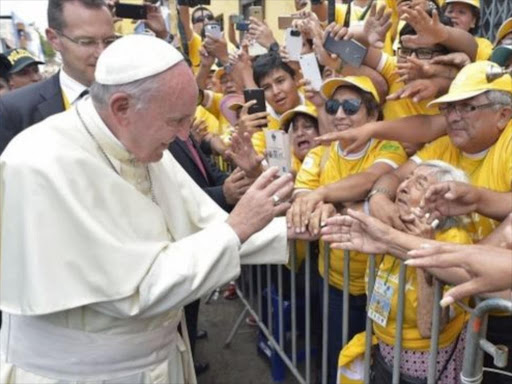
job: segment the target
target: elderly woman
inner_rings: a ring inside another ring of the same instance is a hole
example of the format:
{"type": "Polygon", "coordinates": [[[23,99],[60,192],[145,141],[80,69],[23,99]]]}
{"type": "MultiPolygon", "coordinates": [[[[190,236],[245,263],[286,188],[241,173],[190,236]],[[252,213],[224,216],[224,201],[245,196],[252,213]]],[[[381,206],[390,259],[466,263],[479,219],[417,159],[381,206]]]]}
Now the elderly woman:
{"type": "MultiPolygon", "coordinates": [[[[293,206],[288,215],[296,231],[305,232],[308,224],[312,233],[317,231],[323,215],[332,209],[332,205],[323,203],[337,203],[347,206],[364,199],[376,179],[381,175],[393,169],[406,160],[405,152],[398,143],[370,140],[359,147],[356,154],[345,155],[343,151],[344,143],[334,142],[330,147],[317,147],[308,153],[296,178],[293,206]]],[[[356,129],[367,122],[378,120],[381,116],[378,92],[369,77],[360,76],[356,77],[349,76],[342,78],[335,78],[325,81],[321,89],[326,101],[324,111],[319,112],[326,115],[333,129],[338,131],[356,129]]],[[[342,342],[342,320],[343,306],[343,252],[338,250],[330,250],[327,276],[324,275],[324,257],[319,257],[318,269],[320,276],[320,286],[323,286],[323,279],[327,278],[329,283],[329,308],[328,383],[336,383],[337,358],[342,342]]],[[[364,328],[366,313],[366,298],[364,286],[364,278],[366,267],[366,255],[352,251],[351,255],[350,284],[349,338],[364,328]]],[[[323,255],[323,243],[320,243],[320,255],[323,255]]]]}
{"type": "MultiPolygon", "coordinates": [[[[397,321],[399,260],[388,253],[392,252],[403,257],[403,251],[397,251],[394,235],[395,231],[388,232],[385,226],[373,218],[371,224],[359,222],[344,217],[341,229],[330,226],[324,231],[331,234],[323,239],[330,241],[339,241],[340,237],[332,234],[346,232],[350,226],[350,240],[345,236],[340,243],[330,244],[335,248],[340,247],[375,253],[386,254],[378,257],[378,267],[375,288],[371,296],[368,315],[373,321],[373,328],[379,343],[372,363],[373,383],[382,384],[391,382],[391,376],[395,343],[395,330],[397,321]]],[[[398,188],[395,203],[399,211],[407,233],[428,239],[452,243],[467,244],[471,242],[470,237],[464,229],[462,219],[455,217],[443,217],[429,225],[426,218],[418,214],[418,208],[429,186],[442,181],[451,181],[468,182],[467,176],[461,171],[441,161],[423,162],[398,188]]],[[[401,383],[426,383],[430,344],[430,329],[432,320],[433,298],[434,293],[430,276],[425,270],[408,267],[406,271],[405,294],[400,368],[401,376],[401,383]]],[[[437,365],[436,383],[457,383],[462,366],[463,344],[461,333],[464,327],[465,317],[463,312],[454,307],[442,314],[437,365]]],[[[452,271],[441,270],[434,273],[441,279],[452,271]]]]}

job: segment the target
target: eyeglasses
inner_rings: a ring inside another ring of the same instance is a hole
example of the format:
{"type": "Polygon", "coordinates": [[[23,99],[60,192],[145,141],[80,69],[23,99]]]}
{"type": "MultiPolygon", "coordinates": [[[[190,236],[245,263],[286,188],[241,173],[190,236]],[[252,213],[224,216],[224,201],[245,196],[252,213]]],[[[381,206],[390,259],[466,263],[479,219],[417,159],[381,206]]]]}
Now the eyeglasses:
{"type": "Polygon", "coordinates": [[[436,54],[442,54],[446,53],[446,50],[425,48],[419,48],[415,49],[409,48],[400,47],[402,48],[398,48],[398,56],[405,57],[413,56],[412,55],[413,53],[416,54],[416,57],[421,60],[428,60],[432,59],[435,55],[436,54]]]}
{"type": "Polygon", "coordinates": [[[193,22],[193,24],[204,22],[205,20],[209,21],[213,21],[214,19],[213,15],[207,14],[205,15],[201,15],[194,18],[192,22],[193,22]]]}
{"type": "Polygon", "coordinates": [[[99,44],[103,44],[106,47],[113,43],[113,42],[117,40],[117,36],[113,36],[103,39],[96,39],[87,37],[79,38],[73,38],[68,36],[60,31],[56,31],[58,35],[59,35],[78,45],[83,48],[88,49],[96,48],[99,44]]]}
{"type": "Polygon", "coordinates": [[[334,99],[328,99],[325,104],[325,111],[330,115],[336,115],[340,107],[342,108],[345,115],[350,116],[357,114],[361,107],[362,103],[360,99],[348,99],[341,101],[334,99]]]}
{"type": "Polygon", "coordinates": [[[501,105],[503,104],[489,103],[478,105],[474,105],[466,103],[461,104],[446,104],[439,106],[439,110],[442,114],[447,115],[455,111],[460,115],[466,115],[480,109],[485,109],[497,105],[501,105]]]}

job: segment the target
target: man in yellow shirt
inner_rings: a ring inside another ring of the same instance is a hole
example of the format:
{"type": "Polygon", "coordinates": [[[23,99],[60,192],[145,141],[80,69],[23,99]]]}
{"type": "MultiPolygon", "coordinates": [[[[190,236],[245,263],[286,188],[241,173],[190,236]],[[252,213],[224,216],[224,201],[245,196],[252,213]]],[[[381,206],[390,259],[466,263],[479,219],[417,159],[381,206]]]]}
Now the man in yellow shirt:
{"type": "Polygon", "coordinates": [[[506,75],[492,82],[487,82],[486,73],[489,67],[496,65],[486,61],[481,61],[466,66],[458,75],[452,84],[449,93],[433,102],[440,105],[448,123],[447,135],[440,138],[429,144],[395,172],[381,178],[375,183],[370,198],[370,207],[373,215],[389,223],[393,223],[392,217],[396,217],[395,210],[390,210],[389,198],[393,198],[400,179],[404,179],[423,161],[434,159],[442,160],[460,168],[468,173],[472,185],[479,188],[480,203],[475,207],[477,211],[473,215],[471,232],[475,241],[480,240],[487,235],[510,213],[512,205],[512,121],[512,76],[506,75]]]}

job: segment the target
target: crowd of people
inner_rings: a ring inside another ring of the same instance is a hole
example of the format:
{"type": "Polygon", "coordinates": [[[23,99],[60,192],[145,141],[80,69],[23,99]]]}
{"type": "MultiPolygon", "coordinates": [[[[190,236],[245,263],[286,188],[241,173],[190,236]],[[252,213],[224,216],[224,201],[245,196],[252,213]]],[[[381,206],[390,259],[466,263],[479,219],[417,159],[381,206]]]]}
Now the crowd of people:
{"type": "MultiPolygon", "coordinates": [[[[144,33],[127,32],[122,20],[115,17],[116,0],[49,0],[47,39],[63,60],[60,72],[44,80],[38,70],[43,63],[21,48],[1,53],[0,106],[0,308],[2,312],[0,382],[192,383],[209,365],[193,360],[196,339],[205,333],[197,329],[200,296],[237,278],[241,264],[285,264],[288,260],[287,240],[296,240],[298,274],[310,240],[317,243],[320,256],[329,242],[329,265],[317,256],[316,284],[320,295],[326,279],[329,291],[327,366],[329,383],[341,382],[346,357],[364,353],[364,332],[367,316],[373,321],[374,344],[371,383],[391,383],[397,316],[399,275],[404,261],[406,282],[399,383],[425,383],[428,369],[434,290],[433,277],[445,284],[439,338],[436,383],[459,383],[468,315],[456,302],[474,305],[475,296],[512,299],[512,17],[498,27],[494,43],[479,35],[481,0],[358,0],[336,5],[333,23],[327,23],[327,0],[296,1],[290,28],[302,41],[301,55],[314,54],[321,77],[320,85],[263,19],[254,15],[243,22],[230,17],[225,32],[215,35],[209,25],[219,25],[210,9],[179,0],[177,8],[183,32],[175,36],[168,31],[158,2],[145,3],[144,33]],[[266,137],[283,130],[289,139],[286,173],[272,166],[266,137]],[[325,48],[328,42],[354,44],[365,52],[361,66],[325,48]],[[244,90],[262,89],[265,110],[252,111],[258,100],[245,100],[244,90]],[[369,254],[376,254],[377,266],[373,292],[368,291],[369,254]],[[342,317],[349,311],[349,344],[342,346],[342,317]],[[344,308],[344,279],[348,277],[349,305],[344,308]],[[344,257],[350,257],[350,271],[344,274],[344,257]]],[[[512,348],[511,316],[499,313],[489,316],[487,340],[512,348]]],[[[512,362],[510,358],[504,373],[484,372],[483,383],[512,383],[512,362]]],[[[493,367],[491,355],[485,355],[485,367],[493,367]]]]}

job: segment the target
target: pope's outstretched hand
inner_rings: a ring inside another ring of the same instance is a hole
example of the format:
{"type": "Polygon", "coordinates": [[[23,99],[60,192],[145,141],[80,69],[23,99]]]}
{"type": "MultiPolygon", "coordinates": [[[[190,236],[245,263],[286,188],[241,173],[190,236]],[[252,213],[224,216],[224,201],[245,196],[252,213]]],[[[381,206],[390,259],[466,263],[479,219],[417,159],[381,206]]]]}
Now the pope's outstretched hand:
{"type": "Polygon", "coordinates": [[[231,226],[238,236],[242,244],[252,235],[262,229],[276,217],[285,213],[291,204],[287,201],[290,196],[293,189],[293,179],[291,174],[286,174],[277,178],[278,170],[276,167],[272,167],[261,174],[240,200],[232,211],[226,222],[231,226]]]}

